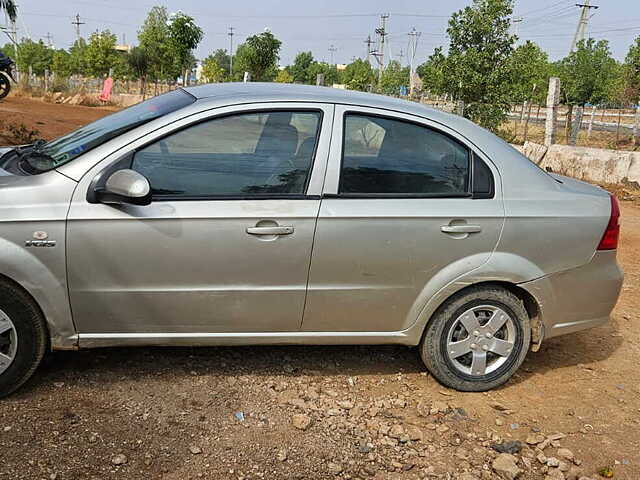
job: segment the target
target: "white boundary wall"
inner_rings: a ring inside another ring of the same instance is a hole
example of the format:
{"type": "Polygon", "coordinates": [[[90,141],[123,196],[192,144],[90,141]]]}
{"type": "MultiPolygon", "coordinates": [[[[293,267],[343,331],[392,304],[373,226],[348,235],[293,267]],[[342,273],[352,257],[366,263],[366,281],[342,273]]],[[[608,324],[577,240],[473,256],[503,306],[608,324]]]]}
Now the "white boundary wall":
{"type": "Polygon", "coordinates": [[[526,142],[524,146],[515,147],[542,168],[549,169],[554,172],[590,182],[640,186],[640,152],[624,151],[562,145],[555,144],[549,147],[531,142],[526,142]]]}

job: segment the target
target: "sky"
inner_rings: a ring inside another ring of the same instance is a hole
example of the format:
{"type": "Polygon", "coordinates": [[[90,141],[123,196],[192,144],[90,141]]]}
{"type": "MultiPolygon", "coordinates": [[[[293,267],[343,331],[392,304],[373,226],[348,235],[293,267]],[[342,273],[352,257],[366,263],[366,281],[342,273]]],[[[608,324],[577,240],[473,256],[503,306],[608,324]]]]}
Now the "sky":
{"type": "MultiPolygon", "coordinates": [[[[331,61],[330,48],[335,48],[334,59],[335,63],[347,63],[366,54],[365,39],[379,26],[381,13],[390,14],[387,23],[388,57],[406,63],[410,30],[415,27],[420,34],[415,60],[419,65],[440,45],[447,46],[446,26],[451,13],[471,4],[472,0],[317,0],[313,1],[253,0],[226,1],[204,0],[66,0],[61,3],[48,0],[17,0],[19,9],[18,36],[48,42],[47,35],[51,35],[53,46],[67,49],[75,39],[75,28],[71,23],[77,13],[84,24],[79,27],[84,38],[97,29],[108,29],[118,35],[119,43],[136,44],[138,31],[151,7],[164,4],[171,13],[179,10],[194,17],[206,34],[195,55],[202,59],[217,48],[229,49],[228,27],[234,27],[234,47],[248,36],[269,29],[282,41],[281,65],[290,64],[298,52],[311,50],[317,60],[331,61]]],[[[516,0],[514,19],[523,19],[512,27],[522,42],[528,39],[537,42],[555,61],[568,53],[581,10],[575,5],[585,0],[516,0]]],[[[590,37],[609,39],[613,56],[623,61],[630,44],[640,33],[640,0],[590,0],[600,8],[591,10],[588,30],[590,37]]]]}

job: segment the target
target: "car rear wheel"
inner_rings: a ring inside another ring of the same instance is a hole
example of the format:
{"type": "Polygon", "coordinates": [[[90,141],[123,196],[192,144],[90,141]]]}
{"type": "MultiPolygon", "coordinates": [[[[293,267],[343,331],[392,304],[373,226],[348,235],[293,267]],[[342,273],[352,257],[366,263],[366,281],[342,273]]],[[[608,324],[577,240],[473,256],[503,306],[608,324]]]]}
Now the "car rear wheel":
{"type": "Polygon", "coordinates": [[[47,345],[47,331],[43,316],[34,301],[23,291],[7,283],[0,281],[0,398],[7,396],[19,388],[31,377],[43,358],[47,345]]]}
{"type": "Polygon", "coordinates": [[[530,343],[530,320],[521,300],[508,290],[498,287],[487,286],[470,288],[452,297],[443,305],[429,322],[420,347],[421,357],[432,375],[444,385],[462,391],[486,391],[505,383],[521,365],[527,353],[530,343]]]}

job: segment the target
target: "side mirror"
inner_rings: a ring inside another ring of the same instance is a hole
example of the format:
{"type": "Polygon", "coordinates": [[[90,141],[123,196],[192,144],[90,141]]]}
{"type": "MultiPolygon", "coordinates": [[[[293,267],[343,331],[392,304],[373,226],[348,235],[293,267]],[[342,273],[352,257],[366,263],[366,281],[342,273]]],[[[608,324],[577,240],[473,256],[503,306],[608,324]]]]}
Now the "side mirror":
{"type": "Polygon", "coordinates": [[[96,192],[98,201],[107,204],[120,204],[149,205],[151,202],[151,188],[149,182],[142,174],[130,169],[122,169],[114,172],[107,179],[104,187],[96,192]]]}

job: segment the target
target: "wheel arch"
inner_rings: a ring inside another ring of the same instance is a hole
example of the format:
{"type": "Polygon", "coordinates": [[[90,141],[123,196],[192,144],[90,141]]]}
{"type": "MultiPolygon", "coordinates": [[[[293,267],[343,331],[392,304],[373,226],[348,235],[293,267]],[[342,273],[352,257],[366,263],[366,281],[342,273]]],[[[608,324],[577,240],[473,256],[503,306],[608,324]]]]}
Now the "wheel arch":
{"type": "MultiPolygon", "coordinates": [[[[38,310],[44,320],[48,341],[48,348],[56,350],[61,349],[70,350],[77,349],[76,334],[75,329],[71,321],[71,317],[66,315],[56,307],[55,303],[56,297],[52,298],[45,293],[42,289],[34,288],[35,289],[28,288],[29,283],[21,281],[0,271],[0,282],[10,286],[22,292],[31,300],[38,310]],[[63,320],[59,326],[59,320],[63,320]],[[73,330],[66,331],[65,328],[73,330]]],[[[68,307],[68,303],[62,307],[68,307]]]]}
{"type": "Polygon", "coordinates": [[[504,289],[516,296],[522,302],[531,322],[531,338],[532,340],[531,349],[536,352],[540,347],[544,335],[541,314],[541,309],[539,303],[533,295],[525,289],[514,283],[508,281],[498,280],[490,280],[469,284],[451,293],[439,302],[430,314],[424,323],[420,337],[423,338],[431,321],[447,304],[451,299],[465,294],[468,290],[483,287],[496,287],[504,289]]]}
{"type": "Polygon", "coordinates": [[[13,279],[4,274],[0,273],[0,283],[2,283],[21,292],[31,300],[44,320],[45,327],[47,335],[48,348],[50,349],[52,340],[51,333],[51,327],[49,323],[46,319],[46,316],[40,304],[32,294],[22,285],[13,279]]]}

